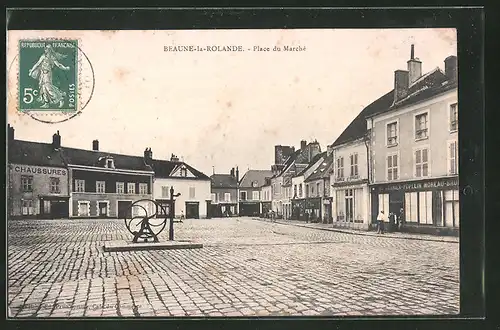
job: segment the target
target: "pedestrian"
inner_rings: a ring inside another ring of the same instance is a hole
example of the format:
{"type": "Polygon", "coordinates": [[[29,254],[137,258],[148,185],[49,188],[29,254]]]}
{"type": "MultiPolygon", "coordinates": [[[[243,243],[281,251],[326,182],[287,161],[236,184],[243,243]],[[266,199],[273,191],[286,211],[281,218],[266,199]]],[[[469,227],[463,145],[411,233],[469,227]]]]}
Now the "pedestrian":
{"type": "Polygon", "coordinates": [[[402,225],[403,227],[404,221],[404,209],[402,208],[400,208],[400,211],[397,219],[398,223],[398,229],[401,229],[402,225]]]}
{"type": "Polygon", "coordinates": [[[185,219],[184,212],[185,211],[181,210],[180,221],[181,222],[185,219]]]}
{"type": "Polygon", "coordinates": [[[377,218],[378,226],[377,233],[383,234],[384,232],[384,223],[385,217],[384,210],[381,210],[378,215],[377,218]]]}
{"type": "Polygon", "coordinates": [[[389,232],[390,232],[394,231],[395,227],[396,217],[395,213],[391,212],[390,211],[388,219],[389,221],[389,232]]]}

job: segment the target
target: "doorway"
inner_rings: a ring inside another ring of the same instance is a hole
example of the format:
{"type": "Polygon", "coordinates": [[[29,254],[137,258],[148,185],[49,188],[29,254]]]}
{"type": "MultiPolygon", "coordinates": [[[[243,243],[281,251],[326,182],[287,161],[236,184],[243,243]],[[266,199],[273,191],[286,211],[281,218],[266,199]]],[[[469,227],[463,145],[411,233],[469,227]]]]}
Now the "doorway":
{"type": "Polygon", "coordinates": [[[118,201],[118,217],[120,218],[124,218],[126,217],[131,218],[132,216],[132,211],[130,207],[132,203],[132,201],[118,201]]]}
{"type": "Polygon", "coordinates": [[[97,214],[101,217],[107,217],[108,215],[108,202],[98,202],[98,206],[99,214],[97,214]]]}
{"type": "Polygon", "coordinates": [[[189,219],[198,219],[199,217],[199,202],[186,202],[186,218],[189,219]]]}

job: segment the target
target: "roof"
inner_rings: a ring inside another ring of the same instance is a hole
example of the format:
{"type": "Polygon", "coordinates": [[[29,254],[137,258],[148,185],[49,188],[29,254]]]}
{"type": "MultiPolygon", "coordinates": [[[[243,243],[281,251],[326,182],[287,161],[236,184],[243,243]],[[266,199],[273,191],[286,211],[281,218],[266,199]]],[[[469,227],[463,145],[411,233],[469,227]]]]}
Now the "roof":
{"type": "Polygon", "coordinates": [[[212,182],[211,184],[212,188],[233,188],[235,189],[239,186],[235,177],[230,175],[231,174],[213,174],[210,178],[212,182]]]}
{"type": "Polygon", "coordinates": [[[260,187],[264,186],[266,182],[265,178],[271,178],[273,175],[272,171],[268,170],[248,170],[243,176],[240,182],[240,187],[243,187],[248,188],[253,187],[251,183],[256,182],[256,187],[260,187]]]}
{"type": "Polygon", "coordinates": [[[116,169],[120,169],[142,171],[154,171],[156,177],[169,177],[175,167],[182,164],[198,179],[209,179],[209,177],[191,166],[183,162],[176,162],[160,160],[151,160],[151,166],[144,161],[144,157],[119,154],[100,151],[94,151],[74,148],[62,147],[55,151],[51,143],[43,143],[19,140],[14,140],[8,143],[8,162],[31,165],[61,167],[65,167],[69,164],[74,165],[97,167],[103,167],[107,157],[112,157],[116,169]]]}
{"type": "Polygon", "coordinates": [[[52,144],[18,140],[14,140],[9,142],[7,146],[8,152],[8,163],[13,163],[29,165],[47,166],[56,167],[66,167],[66,166],[59,150],[57,151],[53,149],[52,144]]]}
{"type": "Polygon", "coordinates": [[[300,171],[296,172],[298,173],[293,176],[296,177],[302,175],[308,170],[315,165],[317,161],[321,158],[326,156],[327,154],[327,152],[326,151],[316,155],[309,164],[300,171]]]}
{"type": "Polygon", "coordinates": [[[357,139],[365,135],[367,131],[366,117],[389,108],[392,104],[394,100],[394,89],[373,102],[362,110],[340,135],[331,146],[337,146],[357,139]]]}
{"type": "Polygon", "coordinates": [[[326,158],[312,174],[307,178],[303,181],[307,182],[326,178],[330,176],[330,172],[328,171],[330,170],[333,163],[333,155],[330,155],[330,156],[326,158]]]}

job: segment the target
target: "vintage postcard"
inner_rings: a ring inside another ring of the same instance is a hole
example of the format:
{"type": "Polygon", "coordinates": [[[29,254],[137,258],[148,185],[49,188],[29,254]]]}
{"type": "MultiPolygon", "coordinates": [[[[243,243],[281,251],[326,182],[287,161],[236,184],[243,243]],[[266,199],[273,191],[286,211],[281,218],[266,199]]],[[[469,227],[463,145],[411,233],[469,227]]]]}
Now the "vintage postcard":
{"type": "Polygon", "coordinates": [[[7,140],[8,316],[12,318],[73,317],[180,317],[371,316],[458,315],[460,298],[459,241],[457,32],[453,29],[326,29],[250,30],[179,30],[51,31],[11,30],[7,32],[7,140]]]}

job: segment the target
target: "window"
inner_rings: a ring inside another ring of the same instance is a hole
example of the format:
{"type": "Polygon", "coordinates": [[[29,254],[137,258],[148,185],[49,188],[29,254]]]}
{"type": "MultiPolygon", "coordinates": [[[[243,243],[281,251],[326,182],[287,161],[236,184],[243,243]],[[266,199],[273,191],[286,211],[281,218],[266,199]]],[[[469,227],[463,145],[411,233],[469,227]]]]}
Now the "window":
{"type": "Polygon", "coordinates": [[[127,193],[130,194],[135,194],[135,183],[127,183],[127,193]]]}
{"type": "Polygon", "coordinates": [[[354,211],[353,209],[354,217],[354,222],[357,223],[363,223],[364,221],[363,217],[364,219],[363,212],[364,208],[363,189],[361,188],[359,189],[354,189],[354,197],[353,195],[354,201],[354,211]]]}
{"type": "Polygon", "coordinates": [[[22,176],[21,177],[21,185],[24,192],[31,192],[33,189],[33,176],[24,175],[22,176]]]}
{"type": "Polygon", "coordinates": [[[50,192],[53,193],[57,193],[57,194],[61,192],[60,185],[60,180],[59,178],[51,177],[50,180],[50,192]]]}
{"type": "Polygon", "coordinates": [[[168,198],[169,196],[169,187],[167,186],[162,186],[162,198],[168,198]]]}
{"type": "Polygon", "coordinates": [[[33,201],[31,200],[22,200],[22,209],[21,211],[22,215],[32,215],[34,214],[33,209],[33,201]]]}
{"type": "Polygon", "coordinates": [[[417,197],[418,193],[416,192],[407,192],[409,193],[405,193],[405,219],[403,219],[407,222],[417,222],[418,220],[418,210],[417,197]]]}
{"type": "Polygon", "coordinates": [[[452,141],[448,142],[448,172],[450,175],[454,175],[458,174],[458,145],[457,141],[452,141]]]}
{"type": "Polygon", "coordinates": [[[458,104],[456,103],[452,104],[451,104],[449,109],[450,113],[450,132],[454,132],[458,130],[458,104]]]}
{"type": "Polygon", "coordinates": [[[252,194],[252,199],[255,200],[259,200],[260,198],[260,196],[259,191],[253,191],[252,194]]]}
{"type": "Polygon", "coordinates": [[[106,167],[109,168],[114,168],[114,163],[113,159],[107,159],[106,162],[106,167]]]}
{"type": "Polygon", "coordinates": [[[321,190],[319,181],[316,185],[316,191],[318,196],[321,196],[321,190]]]}
{"type": "Polygon", "coordinates": [[[240,194],[240,199],[244,201],[247,200],[247,192],[245,191],[241,191],[240,194]]]}
{"type": "Polygon", "coordinates": [[[387,145],[388,147],[397,145],[398,141],[398,137],[397,120],[396,122],[392,122],[387,124],[387,145]]]}
{"type": "Polygon", "coordinates": [[[43,213],[46,214],[50,214],[51,212],[51,201],[47,200],[44,200],[43,203],[43,213]]]}
{"type": "Polygon", "coordinates": [[[116,182],[116,193],[120,194],[124,194],[124,183],[122,182],[116,182]]]}
{"type": "Polygon", "coordinates": [[[184,168],[181,168],[180,172],[180,176],[183,177],[187,177],[187,169],[183,167],[184,168]]]}
{"type": "Polygon", "coordinates": [[[191,199],[195,199],[196,197],[196,192],[195,187],[189,187],[189,198],[191,199]]]}
{"type": "Polygon", "coordinates": [[[105,182],[103,181],[96,181],[96,192],[99,193],[105,193],[105,182]]]}
{"type": "Polygon", "coordinates": [[[229,193],[224,193],[224,201],[226,202],[230,202],[231,200],[231,194],[229,193]]]}
{"type": "Polygon", "coordinates": [[[398,178],[398,155],[396,154],[392,154],[387,156],[387,179],[388,181],[397,180],[398,178]]]}
{"type": "Polygon", "coordinates": [[[344,161],[343,157],[339,157],[338,159],[337,157],[337,179],[343,179],[344,177],[344,161]]]}
{"type": "Polygon", "coordinates": [[[432,213],[432,192],[430,191],[427,191],[423,192],[419,192],[419,220],[420,224],[433,224],[432,213]]]}
{"type": "Polygon", "coordinates": [[[415,150],[415,177],[420,178],[429,176],[429,149],[427,148],[423,148],[415,150]]]}
{"type": "Polygon", "coordinates": [[[428,114],[427,112],[415,116],[415,140],[424,139],[428,137],[428,114]]]}
{"type": "Polygon", "coordinates": [[[83,180],[75,179],[75,191],[78,192],[84,192],[85,190],[85,180],[83,180]]]}
{"type": "Polygon", "coordinates": [[[346,216],[345,221],[349,222],[353,222],[354,218],[354,196],[353,189],[346,189],[345,192],[345,209],[346,213],[345,214],[346,216]]]}
{"type": "Polygon", "coordinates": [[[310,194],[309,189],[309,184],[306,184],[305,187],[305,196],[306,198],[309,197],[309,192],[310,194]]]}
{"type": "Polygon", "coordinates": [[[444,208],[445,226],[448,227],[459,227],[459,194],[458,190],[450,190],[444,192],[444,196],[445,204],[444,208]]]}
{"type": "Polygon", "coordinates": [[[356,153],[351,155],[350,156],[350,176],[353,177],[357,177],[359,173],[358,172],[358,154],[356,153]]]}
{"type": "Polygon", "coordinates": [[[345,221],[345,198],[344,191],[342,190],[338,190],[336,194],[336,221],[345,221]]]}
{"type": "Polygon", "coordinates": [[[213,193],[211,193],[211,199],[212,203],[216,203],[217,201],[217,194],[213,193]]]}
{"type": "Polygon", "coordinates": [[[294,188],[294,196],[292,197],[296,197],[298,192],[297,190],[297,186],[295,183],[294,188]]]}
{"type": "Polygon", "coordinates": [[[303,185],[301,184],[299,184],[299,196],[301,199],[303,192],[303,185]]]}
{"type": "Polygon", "coordinates": [[[170,203],[168,202],[158,202],[159,205],[158,210],[158,215],[169,215],[170,213],[170,203]]]}
{"type": "Polygon", "coordinates": [[[148,184],[146,183],[139,183],[139,194],[143,195],[147,195],[148,193],[148,184]]]}

